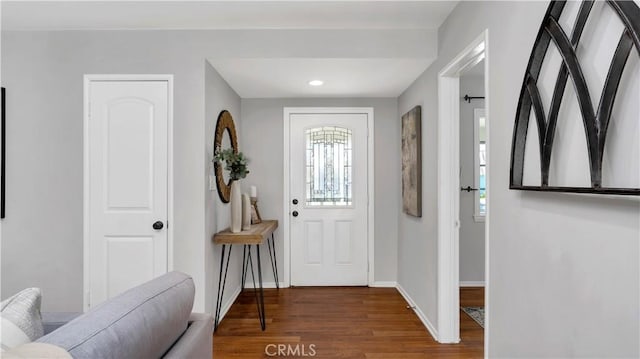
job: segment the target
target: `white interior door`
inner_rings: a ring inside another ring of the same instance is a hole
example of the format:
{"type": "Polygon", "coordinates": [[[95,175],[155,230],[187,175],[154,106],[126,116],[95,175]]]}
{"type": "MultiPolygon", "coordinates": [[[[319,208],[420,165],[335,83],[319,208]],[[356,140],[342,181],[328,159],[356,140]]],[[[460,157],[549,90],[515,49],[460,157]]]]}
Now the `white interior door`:
{"type": "Polygon", "coordinates": [[[168,149],[169,81],[116,81],[90,80],[86,82],[87,104],[86,133],[88,141],[85,146],[88,175],[85,192],[88,196],[88,237],[84,242],[89,247],[85,254],[85,261],[88,261],[89,279],[88,307],[93,306],[134,286],[167,272],[168,256],[167,220],[168,214],[168,149]]]}
{"type": "Polygon", "coordinates": [[[368,285],[367,224],[368,203],[367,113],[323,113],[301,114],[291,113],[290,118],[290,196],[291,285],[303,286],[368,285]]]}

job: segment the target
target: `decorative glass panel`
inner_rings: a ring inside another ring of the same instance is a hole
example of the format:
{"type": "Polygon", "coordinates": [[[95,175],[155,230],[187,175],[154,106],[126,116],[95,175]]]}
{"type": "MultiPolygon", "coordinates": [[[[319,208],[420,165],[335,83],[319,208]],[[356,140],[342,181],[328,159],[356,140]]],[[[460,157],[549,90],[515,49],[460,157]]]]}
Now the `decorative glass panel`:
{"type": "Polygon", "coordinates": [[[487,195],[486,186],[486,118],[484,109],[474,109],[474,119],[475,123],[474,127],[475,133],[475,152],[477,157],[475,160],[476,169],[475,170],[476,175],[475,184],[477,189],[476,196],[476,202],[475,211],[476,221],[478,217],[482,217],[486,215],[486,199],[487,195]]]}
{"type": "Polygon", "coordinates": [[[305,191],[306,205],[311,206],[351,206],[352,199],[352,131],[345,128],[329,126],[306,130],[306,166],[305,181],[306,187],[305,191]]]}
{"type": "Polygon", "coordinates": [[[484,161],[485,147],[485,143],[480,143],[480,157],[481,155],[479,170],[479,215],[486,215],[486,165],[484,161]]]}

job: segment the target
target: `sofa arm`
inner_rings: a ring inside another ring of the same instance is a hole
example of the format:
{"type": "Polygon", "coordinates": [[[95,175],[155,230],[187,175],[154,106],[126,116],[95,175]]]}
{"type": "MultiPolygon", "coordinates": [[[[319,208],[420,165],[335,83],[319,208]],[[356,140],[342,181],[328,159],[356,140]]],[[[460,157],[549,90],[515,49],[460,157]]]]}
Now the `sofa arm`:
{"type": "Polygon", "coordinates": [[[212,353],[213,349],[213,318],[211,314],[196,313],[192,313],[190,317],[187,329],[163,357],[169,359],[180,359],[187,358],[200,359],[204,358],[209,359],[213,357],[212,353]]]}
{"type": "Polygon", "coordinates": [[[43,312],[41,313],[44,331],[44,335],[48,334],[71,321],[83,313],[77,312],[43,312]]]}

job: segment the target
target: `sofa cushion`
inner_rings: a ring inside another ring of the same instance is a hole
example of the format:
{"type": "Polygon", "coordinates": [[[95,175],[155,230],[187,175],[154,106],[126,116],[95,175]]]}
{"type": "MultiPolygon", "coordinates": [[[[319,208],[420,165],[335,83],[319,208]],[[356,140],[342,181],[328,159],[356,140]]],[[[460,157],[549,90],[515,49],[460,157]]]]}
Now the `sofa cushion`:
{"type": "Polygon", "coordinates": [[[45,335],[50,333],[69,322],[83,314],[84,313],[78,312],[41,312],[42,318],[42,322],[45,335]]]}
{"type": "Polygon", "coordinates": [[[193,304],[195,289],[192,278],[180,272],[171,272],[127,291],[105,302],[49,334],[39,339],[38,342],[50,343],[64,348],[75,358],[160,358],[186,330],[193,304]]]}
{"type": "Polygon", "coordinates": [[[57,346],[50,344],[33,342],[31,343],[24,344],[2,353],[2,359],[33,359],[35,358],[40,359],[73,359],[69,353],[63,349],[57,346]]]}
{"type": "Polygon", "coordinates": [[[30,342],[37,339],[43,335],[43,327],[40,310],[41,302],[41,292],[39,288],[28,288],[1,302],[0,304],[1,330],[1,344],[2,350],[9,349],[22,344],[30,342]]]}

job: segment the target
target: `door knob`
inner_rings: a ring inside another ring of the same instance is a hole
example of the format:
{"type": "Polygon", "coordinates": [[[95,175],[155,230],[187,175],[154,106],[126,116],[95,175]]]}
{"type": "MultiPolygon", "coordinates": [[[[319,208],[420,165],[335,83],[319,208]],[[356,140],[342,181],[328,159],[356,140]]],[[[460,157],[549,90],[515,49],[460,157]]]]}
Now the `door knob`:
{"type": "Polygon", "coordinates": [[[298,200],[297,199],[293,199],[292,203],[295,205],[299,204],[298,203],[298,200]]]}
{"type": "Polygon", "coordinates": [[[164,226],[162,221],[156,221],[152,226],[154,230],[161,230],[163,227],[164,226]]]}
{"type": "Polygon", "coordinates": [[[299,211],[293,211],[292,214],[294,217],[297,217],[299,213],[297,212],[299,211]]]}

